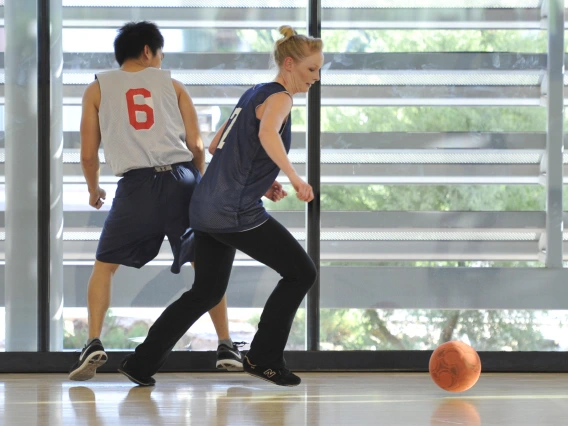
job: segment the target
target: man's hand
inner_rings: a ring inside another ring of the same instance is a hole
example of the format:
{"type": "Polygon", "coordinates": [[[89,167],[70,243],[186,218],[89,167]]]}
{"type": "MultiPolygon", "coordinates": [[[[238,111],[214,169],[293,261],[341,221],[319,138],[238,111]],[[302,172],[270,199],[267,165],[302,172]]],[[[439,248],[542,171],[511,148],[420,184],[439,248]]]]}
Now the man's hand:
{"type": "Polygon", "coordinates": [[[287,193],[279,182],[275,181],[274,183],[264,196],[274,202],[276,202],[282,199],[289,194],[287,194],[287,193]]]}
{"type": "Polygon", "coordinates": [[[92,193],[90,190],[89,195],[90,193],[89,200],[89,205],[93,207],[98,210],[101,208],[104,203],[104,201],[102,201],[106,199],[106,194],[105,190],[99,187],[94,191],[92,193]]]}

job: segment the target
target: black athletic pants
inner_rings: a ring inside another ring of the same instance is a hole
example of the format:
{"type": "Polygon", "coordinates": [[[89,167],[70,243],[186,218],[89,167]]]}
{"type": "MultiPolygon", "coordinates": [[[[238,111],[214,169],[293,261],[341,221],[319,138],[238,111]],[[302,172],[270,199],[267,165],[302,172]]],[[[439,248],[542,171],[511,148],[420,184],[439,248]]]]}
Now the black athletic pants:
{"type": "Polygon", "coordinates": [[[157,372],[176,343],[201,316],[219,303],[226,291],[235,254],[237,249],[278,272],[282,278],[278,283],[267,301],[248,355],[251,363],[274,368],[281,368],[285,366],[283,354],[296,311],[316,278],[316,267],[305,251],[287,229],[271,217],[267,222],[252,230],[234,233],[211,233],[195,232],[195,280],[192,288],[171,304],[153,324],[145,341],[136,348],[135,355],[129,362],[129,366],[136,369],[142,375],[152,375],[157,372]]]}

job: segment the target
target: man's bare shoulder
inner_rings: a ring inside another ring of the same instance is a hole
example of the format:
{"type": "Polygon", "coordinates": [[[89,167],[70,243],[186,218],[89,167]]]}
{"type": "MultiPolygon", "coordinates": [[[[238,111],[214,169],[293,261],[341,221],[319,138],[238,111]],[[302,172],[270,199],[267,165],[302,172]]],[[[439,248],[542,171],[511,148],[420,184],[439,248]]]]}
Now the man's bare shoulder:
{"type": "Polygon", "coordinates": [[[182,93],[187,93],[187,92],[183,83],[177,80],[172,78],[172,83],[174,87],[177,97],[179,98],[182,93]]]}
{"type": "Polygon", "coordinates": [[[98,80],[95,80],[87,86],[83,96],[83,104],[91,104],[95,105],[98,109],[100,105],[101,93],[100,86],[98,80]]]}

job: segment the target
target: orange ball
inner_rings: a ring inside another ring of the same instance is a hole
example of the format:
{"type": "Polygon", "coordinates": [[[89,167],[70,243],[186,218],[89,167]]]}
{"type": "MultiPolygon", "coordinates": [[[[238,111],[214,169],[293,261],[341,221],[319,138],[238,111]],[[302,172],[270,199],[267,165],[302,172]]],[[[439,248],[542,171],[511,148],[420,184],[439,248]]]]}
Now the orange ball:
{"type": "Polygon", "coordinates": [[[436,348],[431,357],[429,363],[429,372],[434,382],[441,388],[447,391],[454,392],[462,392],[471,388],[478,381],[481,371],[481,362],[478,354],[471,346],[459,341],[451,341],[443,344],[436,348]]]}

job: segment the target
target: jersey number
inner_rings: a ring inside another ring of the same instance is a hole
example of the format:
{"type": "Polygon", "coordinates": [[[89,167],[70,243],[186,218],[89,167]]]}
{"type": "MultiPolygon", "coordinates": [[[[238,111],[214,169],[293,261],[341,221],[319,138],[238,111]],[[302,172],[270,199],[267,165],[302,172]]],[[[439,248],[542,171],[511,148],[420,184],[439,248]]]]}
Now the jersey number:
{"type": "Polygon", "coordinates": [[[231,122],[226,129],[217,147],[217,149],[222,149],[225,143],[225,140],[234,124],[235,124],[237,118],[242,109],[243,108],[235,108],[234,113],[230,116],[229,120],[231,120],[231,122]]]}
{"type": "Polygon", "coordinates": [[[151,98],[151,93],[147,89],[141,88],[136,89],[131,89],[126,92],[129,120],[131,126],[137,130],[148,130],[154,125],[154,112],[151,106],[146,103],[140,104],[135,103],[134,99],[136,95],[140,95],[146,98],[151,98]],[[146,117],[144,121],[137,121],[137,112],[144,112],[146,117]]]}

